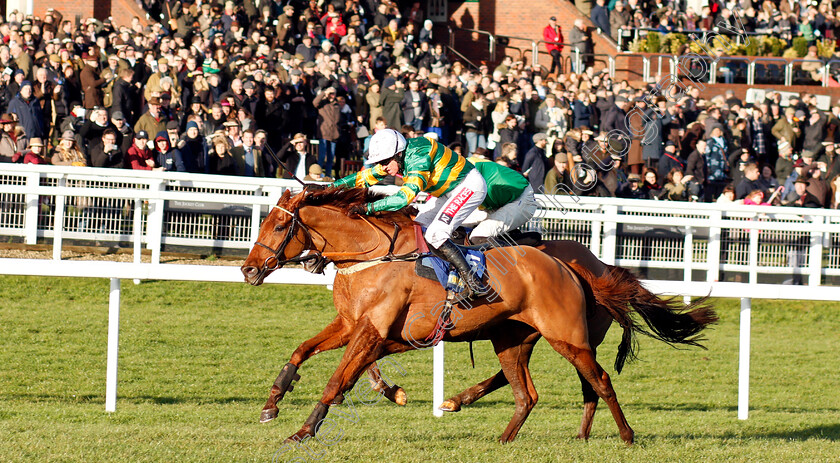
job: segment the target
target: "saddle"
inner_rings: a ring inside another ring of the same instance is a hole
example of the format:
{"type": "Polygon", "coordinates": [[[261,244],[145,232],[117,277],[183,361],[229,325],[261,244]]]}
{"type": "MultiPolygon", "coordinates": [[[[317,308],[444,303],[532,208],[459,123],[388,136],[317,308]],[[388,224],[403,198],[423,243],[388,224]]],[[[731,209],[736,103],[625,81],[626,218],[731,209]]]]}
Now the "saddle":
{"type": "MultiPolygon", "coordinates": [[[[464,284],[458,276],[457,271],[450,269],[449,263],[430,253],[428,246],[423,235],[423,230],[419,225],[415,224],[414,228],[420,256],[416,261],[415,268],[415,273],[420,277],[441,283],[445,290],[460,293],[464,290],[464,284]]],[[[483,278],[486,268],[484,251],[494,247],[529,246],[537,246],[543,243],[541,236],[538,232],[522,232],[518,230],[514,230],[502,236],[491,238],[487,243],[472,245],[456,245],[463,254],[478,278],[483,278]]],[[[453,241],[467,241],[469,230],[459,228],[453,236],[453,241]]]]}

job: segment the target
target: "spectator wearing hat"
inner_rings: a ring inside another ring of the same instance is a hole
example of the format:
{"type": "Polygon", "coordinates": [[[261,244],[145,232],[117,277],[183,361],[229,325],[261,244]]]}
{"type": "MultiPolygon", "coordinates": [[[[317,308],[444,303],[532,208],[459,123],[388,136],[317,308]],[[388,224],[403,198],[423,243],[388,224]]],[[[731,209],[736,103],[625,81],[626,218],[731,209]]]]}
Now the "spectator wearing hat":
{"type": "Polygon", "coordinates": [[[245,130],[242,135],[242,144],[231,149],[230,152],[236,164],[237,175],[251,177],[263,177],[265,173],[263,166],[261,150],[255,146],[254,139],[254,130],[245,130]]]}
{"type": "Polygon", "coordinates": [[[171,144],[169,135],[166,130],[157,133],[154,140],[154,146],[153,153],[156,165],[162,167],[164,171],[171,172],[169,171],[186,172],[186,170],[179,150],[171,144]]]}
{"type": "Polygon", "coordinates": [[[207,173],[207,146],[205,137],[201,135],[200,124],[200,119],[196,116],[190,116],[189,121],[186,125],[183,142],[183,147],[180,148],[182,160],[187,172],[198,173],[207,173]]]}
{"type": "Polygon", "coordinates": [[[277,17],[275,44],[280,48],[289,51],[293,43],[296,28],[295,25],[295,8],[290,4],[288,4],[283,7],[283,13],[277,17]]]}
{"type": "Polygon", "coordinates": [[[53,150],[51,157],[51,164],[65,166],[81,166],[83,167],[88,165],[86,156],[79,147],[74,133],[69,130],[63,132],[62,136],[58,144],[53,150]]]}
{"type": "MultiPolygon", "coordinates": [[[[617,131],[626,136],[629,141],[630,133],[627,124],[627,113],[628,99],[623,95],[619,94],[614,97],[614,104],[602,115],[600,129],[608,134],[617,131]]],[[[611,138],[618,139],[618,133],[611,138]]]]}
{"type": "Polygon", "coordinates": [[[686,160],[681,158],[677,150],[674,142],[669,140],[665,144],[663,155],[659,160],[657,166],[657,170],[660,184],[665,184],[667,175],[675,168],[678,168],[684,172],[686,168],[686,160]]]}
{"type": "Polygon", "coordinates": [[[379,102],[382,106],[382,116],[390,128],[398,128],[402,127],[402,108],[400,108],[400,104],[405,96],[405,86],[402,80],[391,77],[386,77],[382,84],[381,94],[379,97],[379,102]]]}
{"type": "MultiPolygon", "coordinates": [[[[781,181],[786,180],[794,170],[793,151],[793,147],[789,141],[783,139],[777,143],[778,157],[775,164],[775,170],[777,178],[781,181]]],[[[787,187],[791,185],[786,185],[786,192],[791,190],[787,187]]]]}
{"type": "Polygon", "coordinates": [[[91,166],[95,167],[118,168],[123,168],[124,154],[117,142],[117,131],[113,128],[108,128],[103,133],[101,139],[101,143],[98,143],[91,151],[91,166]]]}
{"type": "Polygon", "coordinates": [[[105,78],[101,77],[97,68],[99,64],[97,57],[88,53],[83,53],[82,58],[84,65],[79,76],[81,84],[81,88],[84,96],[83,105],[85,109],[91,109],[95,107],[102,107],[104,103],[103,87],[106,82],[105,78]]]}
{"type": "Polygon", "coordinates": [[[132,146],[128,150],[126,157],[126,166],[131,169],[138,170],[163,170],[156,166],[152,150],[148,145],[149,135],[144,131],[140,131],[136,133],[132,146]]]}
{"type": "Polygon", "coordinates": [[[366,103],[369,132],[373,132],[376,121],[377,120],[384,117],[381,95],[381,85],[379,81],[373,79],[370,84],[364,98],[366,103]]]}
{"type": "Polygon", "coordinates": [[[129,147],[131,146],[134,135],[134,131],[133,130],[126,120],[125,116],[121,112],[117,111],[112,113],[111,118],[111,123],[116,131],[117,139],[117,143],[120,147],[120,149],[125,156],[129,147]]]}
{"type": "Polygon", "coordinates": [[[570,169],[568,156],[566,152],[562,151],[552,156],[550,160],[551,167],[546,175],[543,187],[544,194],[569,194],[572,190],[573,185],[570,173],[570,169]]]}
{"type": "Polygon", "coordinates": [[[147,101],[151,99],[153,95],[162,93],[164,90],[161,85],[161,80],[168,76],[172,83],[172,92],[180,96],[181,89],[177,82],[177,77],[170,68],[170,64],[167,58],[162,57],[157,60],[158,67],[157,71],[151,74],[145,84],[144,96],[147,101]]]}
{"type": "Polygon", "coordinates": [[[16,115],[20,125],[23,127],[25,135],[30,138],[37,137],[41,138],[45,136],[45,124],[39,100],[33,96],[33,87],[29,81],[23,81],[20,87],[19,93],[13,98],[8,107],[8,111],[16,115]]]}
{"type": "Polygon", "coordinates": [[[309,153],[309,142],[305,134],[301,133],[297,133],[283,146],[279,152],[279,157],[281,165],[276,172],[276,177],[291,179],[293,174],[298,178],[303,178],[306,174],[312,165],[318,165],[318,157],[309,153]]]}
{"type": "Polygon", "coordinates": [[[801,133],[799,120],[795,116],[796,110],[790,106],[784,109],[784,117],[779,118],[771,130],[772,135],[779,141],[784,140],[791,144],[794,147],[798,146],[797,143],[801,133]]]}
{"type": "Polygon", "coordinates": [[[317,164],[314,164],[309,167],[308,174],[303,179],[304,181],[323,182],[332,182],[334,179],[328,176],[325,176],[321,167],[317,164]]]}
{"type": "Polygon", "coordinates": [[[621,198],[638,199],[648,199],[647,191],[642,188],[642,183],[641,176],[636,173],[629,174],[627,183],[622,186],[616,195],[621,198]]]}
{"type": "Polygon", "coordinates": [[[781,203],[784,206],[796,207],[817,208],[824,207],[823,202],[808,191],[809,181],[807,178],[801,177],[794,182],[793,187],[785,196],[781,203]]]}
{"type": "Polygon", "coordinates": [[[145,131],[147,133],[156,133],[166,130],[166,124],[168,121],[161,110],[162,103],[160,98],[156,96],[150,98],[147,102],[148,109],[138,120],[134,127],[135,132],[145,131]]]}
{"type": "Polygon", "coordinates": [[[24,152],[16,154],[22,159],[13,161],[16,162],[21,162],[25,164],[50,164],[44,157],[44,144],[40,138],[30,138],[28,149],[24,152]]]}
{"type": "Polygon", "coordinates": [[[552,64],[549,71],[549,74],[553,74],[556,68],[558,73],[562,71],[562,61],[561,54],[564,40],[561,28],[557,23],[557,20],[555,16],[550,16],[548,24],[543,30],[543,39],[546,43],[546,49],[552,58],[552,64]]]}
{"type": "Polygon", "coordinates": [[[239,108],[244,109],[250,114],[257,114],[257,110],[260,100],[259,96],[257,93],[258,86],[253,80],[249,80],[243,83],[243,98],[239,104],[239,108]]]}
{"type": "Polygon", "coordinates": [[[27,138],[17,136],[15,129],[17,123],[14,114],[8,113],[0,115],[0,126],[2,126],[2,130],[0,133],[0,163],[9,163],[13,162],[13,157],[18,153],[24,150],[27,145],[27,138]]]}
{"type": "Polygon", "coordinates": [[[213,137],[211,142],[210,151],[208,155],[208,173],[220,175],[236,175],[236,163],[230,152],[231,147],[228,138],[220,134],[213,137]]]}
{"type": "Polygon", "coordinates": [[[227,137],[230,149],[234,147],[240,146],[242,144],[241,127],[239,123],[235,120],[228,120],[223,123],[224,130],[227,137]]]}
{"type": "Polygon", "coordinates": [[[547,143],[547,138],[545,134],[541,133],[536,133],[532,138],[534,145],[525,155],[522,165],[522,172],[528,179],[531,186],[535,192],[541,191],[546,177],[547,160],[545,150],[547,143]]]}

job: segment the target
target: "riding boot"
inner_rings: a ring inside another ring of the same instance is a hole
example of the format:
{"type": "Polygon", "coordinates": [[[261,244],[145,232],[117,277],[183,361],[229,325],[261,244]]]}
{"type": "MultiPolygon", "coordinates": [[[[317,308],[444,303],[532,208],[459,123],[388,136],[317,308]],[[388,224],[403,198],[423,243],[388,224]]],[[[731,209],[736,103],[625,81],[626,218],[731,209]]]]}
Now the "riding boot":
{"type": "Polygon", "coordinates": [[[479,280],[475,275],[461,252],[454,243],[447,239],[439,248],[430,247],[433,253],[437,256],[445,260],[454,266],[462,279],[470,289],[472,298],[478,298],[487,295],[490,291],[490,287],[479,280]]]}

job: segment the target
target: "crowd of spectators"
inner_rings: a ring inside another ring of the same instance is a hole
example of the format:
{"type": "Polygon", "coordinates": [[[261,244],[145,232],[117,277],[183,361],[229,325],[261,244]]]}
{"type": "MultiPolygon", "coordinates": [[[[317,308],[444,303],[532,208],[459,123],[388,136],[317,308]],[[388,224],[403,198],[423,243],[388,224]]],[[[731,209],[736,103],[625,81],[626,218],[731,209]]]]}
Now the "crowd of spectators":
{"type": "Polygon", "coordinates": [[[747,0],[723,2],[719,0],[680,0],[668,2],[649,0],[596,0],[597,5],[592,6],[590,13],[593,24],[618,41],[618,28],[629,30],[635,28],[656,29],[663,33],[686,31],[709,31],[718,28],[722,32],[740,30],[750,33],[773,35],[789,42],[795,37],[804,37],[810,44],[819,39],[833,39],[840,36],[840,17],[836,10],[836,2],[828,1],[801,0],[759,1],[747,0]],[[738,21],[736,28],[732,27],[736,15],[738,21]]]}
{"type": "MultiPolygon", "coordinates": [[[[407,136],[431,136],[462,154],[497,161],[523,173],[537,192],[683,201],[740,201],[750,204],[784,204],[814,207],[836,207],[840,201],[840,162],[834,154],[840,138],[840,102],[828,111],[817,110],[815,96],[807,94],[783,102],[781,94],[769,91],[766,100],[747,105],[730,93],[706,100],[695,87],[677,101],[649,98],[650,88],[612,79],[591,66],[574,74],[504,58],[500,63],[473,68],[450,57],[418,2],[402,9],[389,1],[278,2],[194,2],[184,1],[146,4],[161,20],[145,27],[136,17],[128,26],[88,19],[77,25],[52,9],[43,17],[26,17],[14,11],[0,29],[6,45],[0,45],[0,110],[0,161],[270,177],[291,177],[325,181],[344,173],[343,161],[362,162],[368,137],[385,127],[398,128],[407,136]],[[606,134],[616,130],[627,135],[628,145],[618,150],[606,134]]],[[[563,36],[555,20],[546,18],[553,33],[563,36]]],[[[562,47],[547,43],[548,52],[562,47]]]]}

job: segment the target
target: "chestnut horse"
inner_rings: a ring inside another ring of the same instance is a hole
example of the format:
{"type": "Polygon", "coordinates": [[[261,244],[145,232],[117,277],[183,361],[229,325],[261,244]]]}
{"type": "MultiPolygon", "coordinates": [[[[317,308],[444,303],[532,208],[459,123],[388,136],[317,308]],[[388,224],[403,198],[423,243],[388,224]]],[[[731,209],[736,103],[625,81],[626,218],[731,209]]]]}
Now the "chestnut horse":
{"type": "MultiPolygon", "coordinates": [[[[536,393],[526,366],[518,361],[519,347],[537,334],[545,338],[554,349],[568,359],[609,407],[625,442],[632,443],[634,434],[625,419],[607,374],[596,361],[588,339],[587,306],[595,303],[592,293],[587,291],[576,274],[559,261],[533,248],[493,248],[487,252],[489,277],[495,294],[477,301],[471,310],[457,313],[454,326],[444,334],[444,341],[459,341],[492,338],[504,373],[514,392],[517,412],[500,438],[504,443],[513,440],[532,407],[536,393]],[[518,327],[503,339],[497,338],[500,327],[515,323],[518,327]]],[[[373,265],[357,272],[337,275],[334,285],[334,300],[338,315],[324,330],[297,349],[272,388],[262,416],[270,419],[277,415],[276,402],[288,388],[301,362],[318,351],[348,346],[338,368],[329,381],[319,402],[300,430],[289,438],[297,440],[311,436],[337,396],[350,389],[362,373],[378,359],[386,355],[418,348],[415,339],[424,339],[434,331],[437,320],[431,315],[445,297],[443,289],[435,282],[417,278],[411,262],[392,262],[385,265],[373,265]],[[387,290],[383,291],[382,282],[387,282],[387,290]]],[[[417,249],[414,233],[398,233],[413,226],[410,217],[403,213],[387,213],[371,218],[354,218],[346,216],[352,207],[373,201],[381,197],[362,189],[328,189],[320,192],[304,191],[293,197],[287,190],[262,223],[258,240],[241,268],[247,282],[258,286],[270,272],[288,263],[301,261],[300,256],[306,249],[333,260],[339,269],[346,269],[357,263],[382,257],[390,252],[407,253],[417,249]]],[[[653,331],[682,335],[687,322],[693,325],[691,331],[693,335],[713,320],[713,311],[703,312],[698,308],[689,314],[643,317],[653,331]]],[[[614,316],[620,323],[629,321],[630,308],[625,307],[614,316]]]]}
{"type": "MultiPolygon", "coordinates": [[[[618,307],[630,305],[639,313],[690,311],[704,303],[706,298],[701,299],[683,308],[676,298],[663,299],[647,290],[633,274],[621,268],[610,266],[602,262],[585,246],[576,241],[568,240],[544,241],[537,249],[563,261],[589,285],[603,288],[604,284],[596,284],[595,279],[612,278],[614,291],[607,293],[602,289],[595,293],[596,303],[587,307],[587,322],[589,341],[594,353],[606,335],[614,319],[607,306],[618,307]]],[[[444,401],[439,408],[448,412],[456,412],[509,383],[502,369],[493,376],[444,401]]],[[[599,398],[586,379],[579,375],[584,401],[583,415],[577,438],[588,439],[599,398]]],[[[380,391],[387,399],[404,406],[407,402],[406,392],[396,384],[389,386],[384,380],[375,362],[368,371],[374,390],[380,391]]],[[[620,374],[626,360],[635,358],[634,329],[625,326],[614,368],[620,374]]],[[[531,333],[519,348],[518,362],[527,366],[535,344],[541,337],[536,333],[531,333]]],[[[699,346],[699,338],[685,339],[678,337],[666,339],[655,334],[641,331],[665,342],[699,346]]],[[[503,326],[491,340],[500,343],[497,339],[507,336],[518,327],[503,326]]],[[[531,406],[535,405],[536,395],[531,402],[531,406]]]]}

